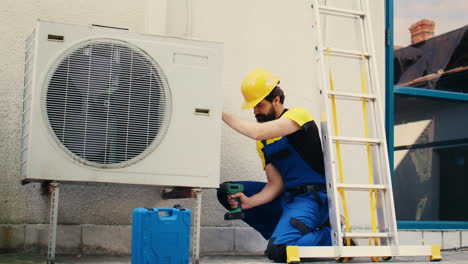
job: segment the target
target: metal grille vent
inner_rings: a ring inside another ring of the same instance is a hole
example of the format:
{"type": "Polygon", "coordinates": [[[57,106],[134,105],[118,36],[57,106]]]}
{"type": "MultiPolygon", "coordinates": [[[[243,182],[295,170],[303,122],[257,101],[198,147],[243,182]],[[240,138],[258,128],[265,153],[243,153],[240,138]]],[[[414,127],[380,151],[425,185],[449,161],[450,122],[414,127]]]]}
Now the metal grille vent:
{"type": "Polygon", "coordinates": [[[33,64],[35,56],[34,52],[35,48],[35,41],[36,35],[35,29],[28,37],[25,44],[25,60],[24,79],[23,98],[23,102],[22,109],[23,107],[22,118],[21,147],[21,158],[20,173],[23,178],[27,176],[27,162],[29,158],[29,142],[30,134],[31,108],[31,104],[32,96],[31,96],[33,84],[32,83],[33,68],[33,64]]]}
{"type": "Polygon", "coordinates": [[[63,54],[52,68],[46,83],[45,96],[45,109],[51,129],[62,146],[76,159],[88,165],[99,167],[123,167],[142,159],[154,149],[161,141],[166,131],[170,116],[171,107],[170,92],[168,84],[162,71],[156,62],[147,54],[133,45],[123,41],[112,39],[95,39],[80,43],[63,54]]]}

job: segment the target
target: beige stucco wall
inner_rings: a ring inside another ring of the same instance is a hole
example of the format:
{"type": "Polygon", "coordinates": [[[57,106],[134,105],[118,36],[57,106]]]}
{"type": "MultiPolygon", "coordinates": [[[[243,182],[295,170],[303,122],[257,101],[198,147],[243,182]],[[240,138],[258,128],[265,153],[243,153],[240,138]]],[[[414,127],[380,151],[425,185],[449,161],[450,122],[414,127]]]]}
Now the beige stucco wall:
{"type": "MultiPolygon", "coordinates": [[[[36,19],[76,24],[97,24],[128,28],[138,32],[179,35],[224,43],[224,84],[218,88],[224,90],[224,109],[247,118],[253,118],[251,110],[239,110],[242,99],[239,90],[239,83],[248,71],[260,67],[268,69],[281,77],[282,86],[286,93],[286,107],[298,106],[307,108],[318,118],[316,59],[313,51],[315,44],[312,28],[312,11],[309,0],[241,0],[237,1],[219,0],[138,0],[134,1],[114,0],[81,0],[69,1],[47,0],[26,0],[18,1],[4,0],[0,6],[0,31],[2,35],[0,49],[0,132],[0,224],[31,224],[48,222],[48,196],[41,195],[40,185],[36,183],[21,186],[19,175],[19,145],[24,40],[33,28],[36,19]]],[[[90,184],[70,185],[64,184],[61,189],[58,222],[64,224],[126,225],[131,224],[131,210],[136,207],[171,207],[175,202],[191,208],[192,200],[161,201],[159,197],[160,188],[148,186],[132,186],[108,184],[90,184]]],[[[224,125],[222,135],[221,181],[232,180],[265,180],[255,149],[254,141],[241,136],[224,125]]],[[[223,210],[217,203],[214,190],[204,191],[202,210],[202,226],[244,226],[237,221],[229,222],[222,220],[223,210]]],[[[383,11],[383,1],[370,1],[374,11],[373,22],[382,85],[384,56],[383,33],[384,22],[383,11]]]]}
{"type": "MultiPolygon", "coordinates": [[[[3,1],[0,8],[2,22],[0,26],[0,31],[3,35],[0,48],[0,53],[3,62],[0,66],[0,102],[1,114],[0,139],[1,143],[0,160],[0,176],[1,180],[0,195],[1,199],[0,210],[0,223],[43,223],[48,221],[48,196],[40,195],[40,185],[35,183],[21,186],[18,172],[19,164],[19,142],[21,101],[22,96],[24,52],[24,41],[33,28],[37,19],[67,23],[82,24],[97,24],[128,28],[138,31],[145,31],[146,1],[58,1],[49,0],[45,1],[3,1]]],[[[130,223],[130,213],[133,206],[156,205],[157,189],[148,187],[112,185],[63,185],[60,199],[59,222],[72,224],[79,223],[124,224],[130,223]]]]}

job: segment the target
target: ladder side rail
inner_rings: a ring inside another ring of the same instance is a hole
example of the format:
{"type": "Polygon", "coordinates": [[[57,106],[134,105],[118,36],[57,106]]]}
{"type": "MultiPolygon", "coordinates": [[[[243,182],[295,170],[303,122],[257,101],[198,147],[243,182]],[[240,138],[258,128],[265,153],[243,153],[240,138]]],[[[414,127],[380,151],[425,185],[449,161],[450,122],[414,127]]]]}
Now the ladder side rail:
{"type": "MultiPolygon", "coordinates": [[[[395,234],[393,244],[398,245],[398,237],[396,223],[396,218],[391,177],[389,165],[387,144],[385,136],[385,129],[383,119],[383,110],[381,93],[379,76],[377,70],[377,65],[375,57],[369,59],[369,66],[373,69],[372,82],[372,88],[375,92],[375,95],[381,100],[376,100],[376,104],[373,106],[375,115],[377,116],[380,121],[376,123],[377,132],[382,139],[382,143],[379,147],[380,161],[384,175],[387,175],[382,179],[385,185],[390,186],[386,192],[387,205],[385,209],[387,212],[386,214],[392,224],[389,231],[395,234]]],[[[374,42],[373,33],[370,26],[371,18],[369,14],[367,18],[367,23],[365,23],[365,27],[368,32],[371,52],[375,54],[374,47],[375,47],[374,42]]],[[[365,1],[367,13],[370,14],[369,1],[365,0],[361,1],[365,1]]]]}
{"type": "MultiPolygon", "coordinates": [[[[332,246],[342,247],[343,245],[342,237],[344,236],[341,226],[340,217],[340,210],[339,196],[336,179],[332,174],[337,172],[334,163],[336,163],[332,160],[332,156],[333,150],[329,149],[334,147],[329,140],[325,139],[330,130],[324,121],[321,125],[323,148],[325,167],[326,180],[327,184],[327,194],[329,210],[329,217],[330,223],[332,230],[332,246]]],[[[340,255],[339,253],[336,255],[340,255]]]]}
{"type": "MultiPolygon", "coordinates": [[[[386,214],[385,206],[389,200],[387,197],[388,193],[377,192],[375,195],[376,203],[375,212],[377,215],[377,227],[379,232],[390,232],[391,226],[393,226],[392,220],[386,214]]],[[[372,160],[374,164],[378,165],[374,171],[373,179],[375,183],[381,184],[384,180],[385,174],[380,153],[381,149],[381,146],[377,146],[377,153],[372,153],[372,160]]],[[[369,56],[363,63],[363,70],[369,72],[364,76],[368,76],[370,84],[369,93],[375,95],[380,93],[375,93],[376,88],[375,77],[371,75],[375,72],[369,56]]],[[[362,43],[366,52],[373,52],[371,47],[373,47],[372,43],[368,43],[370,31],[366,31],[369,17],[369,16],[359,22],[362,34],[361,37],[362,43]]],[[[370,105],[371,115],[374,115],[370,118],[374,120],[372,128],[376,134],[375,137],[379,138],[382,134],[378,130],[376,124],[379,117],[375,109],[378,99],[370,105]]],[[[360,0],[361,10],[364,12],[371,12],[367,7],[367,1],[360,0]]],[[[380,239],[380,245],[385,245],[392,244],[390,240],[391,236],[387,239],[380,239]]],[[[374,52],[373,57],[375,58],[376,54],[374,52]]],[[[381,97],[375,96],[379,98],[381,97]]]]}
{"type": "Polygon", "coordinates": [[[374,45],[373,31],[370,25],[372,17],[370,13],[369,0],[361,0],[361,5],[367,15],[362,21],[364,32],[363,37],[365,35],[368,52],[374,55],[368,58],[369,77],[371,84],[371,89],[372,93],[377,98],[372,105],[374,116],[376,132],[382,138],[382,142],[378,147],[380,156],[381,172],[383,183],[389,187],[385,192],[385,208],[381,209],[386,211],[385,215],[388,223],[389,232],[393,234],[393,241],[390,241],[392,245],[398,245],[398,237],[396,223],[396,216],[394,208],[394,204],[393,195],[388,157],[387,146],[385,138],[385,132],[383,118],[382,100],[380,86],[380,82],[377,67],[374,45]]]}
{"type": "MultiPolygon", "coordinates": [[[[376,203],[375,212],[377,215],[377,227],[379,232],[387,232],[391,235],[385,238],[380,238],[380,246],[393,245],[394,236],[395,232],[389,231],[393,229],[393,221],[391,217],[388,217],[389,213],[386,209],[389,201],[388,192],[376,192],[375,195],[376,203]]],[[[372,152],[372,160],[375,165],[375,168],[373,178],[375,184],[381,184],[388,181],[385,180],[386,171],[385,173],[385,166],[381,157],[380,152],[383,149],[382,146],[376,146],[378,153],[372,152]]],[[[372,126],[376,138],[382,137],[381,131],[378,131],[378,121],[379,115],[375,108],[378,103],[374,101],[369,106],[371,117],[374,122],[372,126]]],[[[374,93],[375,87],[375,77],[370,73],[372,73],[370,61],[370,56],[364,62],[364,70],[368,72],[369,81],[371,85],[369,93],[378,98],[374,93]]],[[[368,22],[363,20],[360,23],[361,27],[362,37],[366,52],[369,52],[369,44],[367,41],[365,30],[365,24],[368,22]]],[[[364,3],[360,2],[363,9],[365,8],[364,3]]],[[[375,59],[376,54],[373,56],[375,59]]]]}
{"type": "MultiPolygon", "coordinates": [[[[360,60],[361,66],[364,73],[363,79],[362,81],[367,83],[367,76],[370,82],[368,89],[366,89],[366,93],[374,96],[377,99],[367,104],[367,113],[362,113],[365,115],[369,115],[369,109],[372,115],[367,120],[367,130],[370,126],[374,131],[377,124],[375,124],[378,118],[375,111],[375,106],[380,97],[374,93],[375,83],[371,81],[376,79],[371,74],[377,74],[377,71],[371,71],[370,59],[375,60],[376,56],[375,51],[370,47],[374,47],[368,40],[373,38],[366,29],[366,25],[370,18],[370,9],[367,8],[367,0],[359,0],[361,10],[365,15],[359,20],[360,36],[362,51],[361,49],[362,54],[370,54],[373,56],[366,56],[360,60]]],[[[386,192],[379,191],[374,193],[370,192],[370,201],[375,203],[374,206],[371,205],[371,216],[376,218],[376,229],[380,232],[389,232],[387,227],[391,225],[384,212],[387,199],[382,201],[382,194],[386,195],[386,192]],[[373,207],[376,210],[372,212],[373,207]]],[[[383,182],[380,179],[383,175],[381,159],[372,154],[372,149],[375,148],[380,149],[382,144],[370,148],[371,154],[371,166],[374,167],[372,178],[374,184],[380,184],[383,182]]],[[[391,244],[390,241],[391,235],[388,237],[378,239],[380,245],[386,245],[391,244]]],[[[376,135],[372,135],[372,137],[379,138],[379,134],[376,130],[376,135]]],[[[370,239],[369,238],[369,243],[376,242],[370,239]]]]}
{"type": "Polygon", "coordinates": [[[330,222],[332,227],[333,238],[333,245],[338,246],[338,250],[337,255],[341,255],[341,249],[343,245],[342,238],[343,237],[340,220],[340,210],[338,189],[336,188],[337,180],[337,176],[334,145],[332,141],[333,133],[333,121],[330,113],[331,105],[330,101],[326,95],[326,91],[328,91],[326,77],[328,73],[325,66],[325,60],[323,55],[320,51],[323,47],[321,19],[322,17],[318,11],[318,4],[315,0],[316,19],[317,23],[318,37],[317,41],[319,62],[320,82],[319,84],[322,97],[322,111],[325,111],[325,115],[326,117],[325,122],[321,122],[322,132],[322,143],[324,146],[324,159],[326,166],[327,194],[328,194],[330,222]]]}
{"type": "MultiPolygon", "coordinates": [[[[385,192],[379,193],[379,202],[384,202],[385,206],[384,208],[378,207],[380,211],[385,211],[385,213],[381,212],[387,217],[384,219],[379,219],[379,221],[388,221],[388,232],[394,234],[393,241],[389,241],[391,245],[398,245],[398,237],[396,224],[396,220],[394,208],[394,204],[392,186],[389,172],[387,170],[388,166],[381,166],[381,173],[388,173],[384,178],[382,183],[388,187],[385,192]],[[385,199],[384,201],[380,201],[380,200],[385,199]]],[[[385,145],[379,145],[379,150],[377,154],[379,160],[380,159],[382,164],[385,164],[382,162],[389,162],[384,154],[383,156],[382,153],[385,153],[387,149],[386,149],[385,145]]]]}
{"type": "Polygon", "coordinates": [[[326,71],[323,53],[323,47],[321,17],[319,10],[318,0],[314,0],[313,3],[315,22],[317,33],[317,40],[316,54],[319,60],[319,87],[321,96],[322,106],[321,111],[325,111],[326,115],[326,119],[324,123],[321,119],[322,142],[325,166],[326,172],[325,170],[327,185],[327,192],[329,208],[329,216],[332,229],[332,237],[333,245],[336,246],[338,251],[336,255],[341,255],[342,245],[343,247],[342,236],[343,238],[340,221],[340,213],[338,191],[336,187],[337,182],[336,179],[337,172],[336,172],[334,152],[332,141],[332,127],[333,121],[330,114],[329,109],[331,109],[330,101],[325,91],[329,90],[326,86],[327,83],[326,78],[328,72],[326,71]]]}

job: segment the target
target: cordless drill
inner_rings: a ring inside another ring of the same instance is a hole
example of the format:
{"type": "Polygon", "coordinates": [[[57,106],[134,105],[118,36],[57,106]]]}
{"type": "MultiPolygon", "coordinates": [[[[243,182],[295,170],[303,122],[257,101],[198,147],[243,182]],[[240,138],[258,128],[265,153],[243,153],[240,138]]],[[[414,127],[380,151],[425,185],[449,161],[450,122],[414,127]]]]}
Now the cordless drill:
{"type": "MultiPolygon", "coordinates": [[[[238,207],[224,214],[224,220],[231,220],[244,219],[245,217],[244,213],[242,211],[240,198],[237,197],[232,199],[237,202],[238,206],[238,207]]],[[[228,195],[232,195],[236,193],[244,192],[244,188],[242,184],[232,183],[227,182],[229,183],[226,183],[220,184],[220,190],[228,195]]]]}

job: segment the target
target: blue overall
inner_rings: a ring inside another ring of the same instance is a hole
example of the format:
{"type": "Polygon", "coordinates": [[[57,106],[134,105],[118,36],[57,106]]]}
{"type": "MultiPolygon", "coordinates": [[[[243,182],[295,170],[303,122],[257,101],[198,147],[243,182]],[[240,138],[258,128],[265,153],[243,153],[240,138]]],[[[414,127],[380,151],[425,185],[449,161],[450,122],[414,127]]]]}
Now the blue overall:
{"type": "MultiPolygon", "coordinates": [[[[331,246],[331,230],[327,224],[329,215],[326,191],[308,192],[292,195],[287,190],[301,186],[321,184],[325,184],[325,178],[323,173],[318,173],[303,157],[308,155],[300,155],[296,149],[306,132],[298,131],[301,135],[295,139],[288,136],[277,139],[262,142],[261,152],[264,157],[264,166],[271,162],[280,173],[283,180],[285,192],[270,203],[244,210],[245,217],[244,221],[260,233],[266,239],[270,239],[266,252],[267,256],[271,259],[280,262],[286,262],[286,246],[294,245],[301,246],[331,246]],[[289,140],[297,140],[294,147],[289,140]]],[[[261,191],[267,183],[248,181],[235,181],[244,185],[244,195],[251,196],[261,191]]],[[[320,158],[323,166],[323,157],[317,128],[314,122],[311,122],[314,138],[319,142],[311,145],[315,148],[319,148],[319,155],[311,155],[320,158]]],[[[229,209],[226,199],[226,195],[218,192],[218,198],[225,207],[229,209]]],[[[306,126],[301,130],[307,130],[306,126]]],[[[305,148],[310,147],[306,143],[305,148]]]]}
{"type": "MultiPolygon", "coordinates": [[[[280,208],[280,215],[276,227],[271,235],[270,239],[274,239],[273,244],[280,244],[304,246],[331,245],[330,227],[319,228],[328,220],[328,205],[326,192],[320,191],[315,195],[310,192],[299,194],[289,198],[289,193],[286,191],[275,204],[280,208]],[[294,218],[305,224],[311,231],[303,235],[303,231],[299,230],[290,224],[291,218],[294,218]],[[316,200],[320,197],[320,201],[316,200]]],[[[282,137],[281,139],[269,144],[263,141],[263,150],[266,162],[271,162],[279,171],[283,179],[285,190],[300,186],[316,184],[325,184],[325,177],[313,170],[302,158],[290,143],[287,137],[282,137]]],[[[267,219],[260,216],[259,219],[254,218],[253,222],[265,220],[267,219]]],[[[247,182],[243,187],[249,189],[248,184],[247,182]]],[[[261,191],[259,190],[250,190],[253,191],[261,191]]]]}

